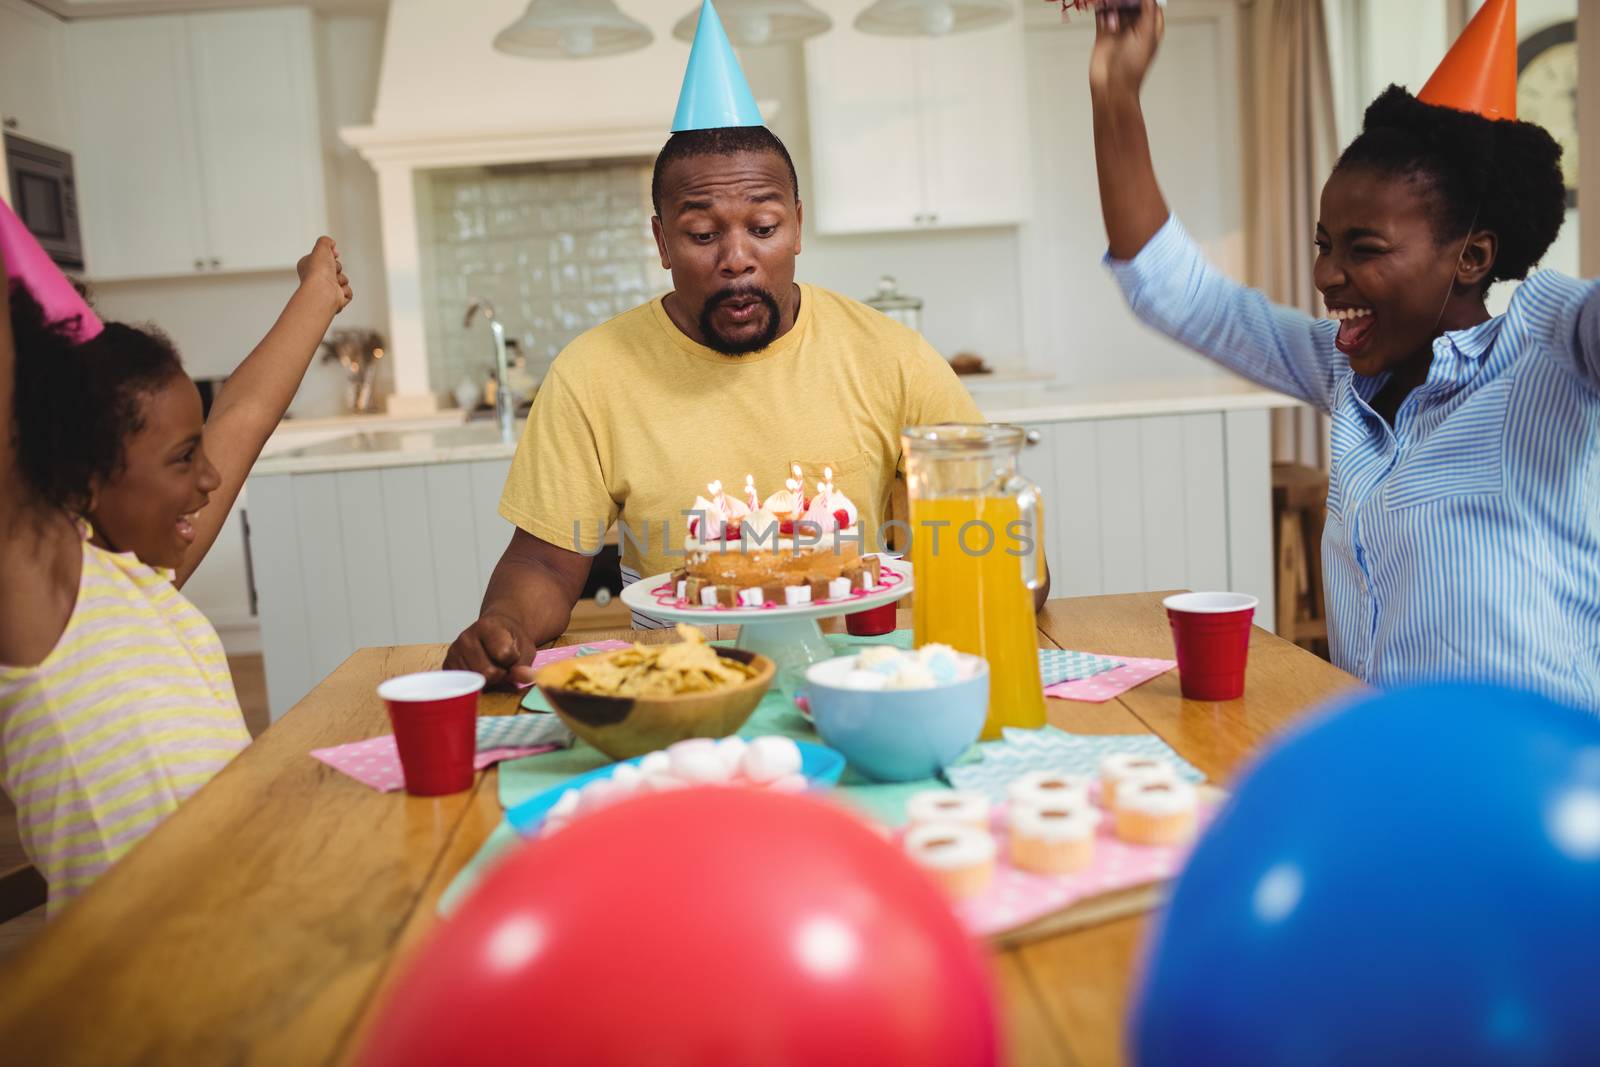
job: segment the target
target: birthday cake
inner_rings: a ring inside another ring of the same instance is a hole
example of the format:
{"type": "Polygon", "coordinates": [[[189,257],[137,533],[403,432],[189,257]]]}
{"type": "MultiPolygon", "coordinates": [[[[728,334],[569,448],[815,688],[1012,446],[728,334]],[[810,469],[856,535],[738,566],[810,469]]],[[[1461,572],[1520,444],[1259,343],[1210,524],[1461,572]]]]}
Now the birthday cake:
{"type": "Polygon", "coordinates": [[[806,498],[799,465],[794,465],[784,488],[760,500],[751,475],[746,476],[743,498],[725,492],[721,481],[711,482],[706,496],[698,496],[691,509],[684,566],[673,575],[678,600],[705,607],[759,607],[767,604],[793,605],[845,598],[855,591],[877,588],[881,577],[878,557],[862,554],[856,504],[832,484],[832,468],[826,468],[813,496],[806,498]]]}

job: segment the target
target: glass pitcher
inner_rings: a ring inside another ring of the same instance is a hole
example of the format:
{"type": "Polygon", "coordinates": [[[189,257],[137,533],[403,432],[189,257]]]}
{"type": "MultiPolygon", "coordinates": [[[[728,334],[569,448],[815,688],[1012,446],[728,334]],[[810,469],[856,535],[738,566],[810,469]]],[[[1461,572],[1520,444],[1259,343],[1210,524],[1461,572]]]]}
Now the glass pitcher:
{"type": "Polygon", "coordinates": [[[903,430],[910,512],[910,554],[914,577],[913,604],[915,644],[938,642],[987,659],[991,673],[989,712],[982,736],[986,739],[1000,738],[1002,726],[1038,729],[1046,724],[1032,592],[1045,582],[1040,487],[1018,475],[1019,454],[1030,437],[1021,427],[996,424],[944,424],[903,430]]]}

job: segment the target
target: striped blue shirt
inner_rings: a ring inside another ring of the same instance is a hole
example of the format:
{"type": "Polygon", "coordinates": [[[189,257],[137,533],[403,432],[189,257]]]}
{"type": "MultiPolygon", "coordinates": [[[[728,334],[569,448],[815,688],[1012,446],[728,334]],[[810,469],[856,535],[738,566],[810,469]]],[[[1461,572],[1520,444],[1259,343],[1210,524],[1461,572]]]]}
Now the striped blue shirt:
{"type": "Polygon", "coordinates": [[[1436,339],[1427,380],[1402,402],[1391,428],[1370,405],[1388,378],[1357,376],[1335,346],[1338,325],[1280,305],[1216,272],[1175,218],[1130,262],[1107,260],[1132,309],[1144,322],[1249,379],[1307,402],[1331,416],[1331,464],[1328,513],[1322,552],[1332,658],[1337,665],[1381,687],[1441,679],[1499,681],[1540,692],[1600,712],[1600,301],[1596,285],[1551,272],[1537,272],[1517,289],[1506,314],[1436,339]]]}

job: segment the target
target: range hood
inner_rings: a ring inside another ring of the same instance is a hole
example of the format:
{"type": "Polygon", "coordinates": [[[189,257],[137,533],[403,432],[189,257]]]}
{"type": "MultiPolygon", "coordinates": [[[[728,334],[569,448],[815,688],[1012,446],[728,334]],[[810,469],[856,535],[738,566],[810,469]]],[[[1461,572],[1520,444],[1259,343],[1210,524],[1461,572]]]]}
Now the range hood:
{"type": "MultiPolygon", "coordinates": [[[[527,0],[390,0],[377,102],[371,125],[341,129],[341,138],[363,156],[377,172],[391,323],[390,345],[396,388],[388,403],[390,412],[409,415],[436,411],[440,384],[429,381],[417,205],[417,172],[439,168],[534,162],[654,157],[668,137],[690,47],[672,36],[673,25],[696,0],[625,0],[625,10],[651,28],[655,40],[646,48],[618,56],[571,60],[536,60],[508,55],[492,48],[497,33],[522,15],[527,0]]],[[[759,102],[769,121],[776,111],[775,101],[759,102]]]]}
{"type": "Polygon", "coordinates": [[[688,0],[648,0],[630,5],[629,14],[650,26],[655,40],[646,48],[618,56],[573,60],[537,60],[512,56],[493,49],[495,35],[522,15],[526,0],[475,0],[471,4],[438,0],[390,0],[380,83],[372,125],[357,136],[363,141],[422,141],[431,133],[449,142],[468,132],[476,134],[648,129],[658,143],[669,127],[689,48],[670,34],[688,0]]]}

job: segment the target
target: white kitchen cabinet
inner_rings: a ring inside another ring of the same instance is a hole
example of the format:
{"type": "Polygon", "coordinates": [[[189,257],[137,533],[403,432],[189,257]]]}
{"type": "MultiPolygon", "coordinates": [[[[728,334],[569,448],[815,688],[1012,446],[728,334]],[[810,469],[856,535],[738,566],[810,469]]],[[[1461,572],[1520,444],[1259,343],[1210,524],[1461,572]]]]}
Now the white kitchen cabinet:
{"type": "Polygon", "coordinates": [[[194,110],[210,252],[220,269],[244,271],[292,267],[327,226],[326,191],[317,101],[311,14],[308,9],[205,13],[186,16],[194,91],[194,110]]]}
{"type": "Polygon", "coordinates": [[[105,280],[292,268],[313,237],[326,230],[326,193],[316,100],[311,13],[306,8],[85,20],[71,25],[72,78],[80,142],[77,170],[89,276],[105,280]]]}
{"type": "Polygon", "coordinates": [[[60,148],[71,149],[74,145],[71,110],[67,102],[66,63],[67,28],[64,22],[23,0],[0,0],[0,125],[8,132],[60,148]]]}
{"type": "Polygon", "coordinates": [[[183,15],[82,21],[71,25],[71,67],[80,143],[74,161],[88,273],[96,279],[177,275],[203,268],[206,249],[204,206],[192,119],[191,87],[183,15]]]}
{"type": "Polygon", "coordinates": [[[1030,215],[1027,139],[1028,121],[1022,20],[1019,16],[998,27],[936,39],[903,39],[862,34],[844,26],[806,42],[806,76],[815,192],[813,217],[819,233],[838,234],[1017,224],[1030,215]]]}

